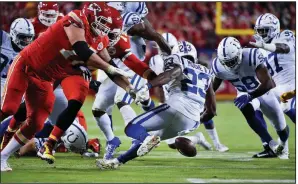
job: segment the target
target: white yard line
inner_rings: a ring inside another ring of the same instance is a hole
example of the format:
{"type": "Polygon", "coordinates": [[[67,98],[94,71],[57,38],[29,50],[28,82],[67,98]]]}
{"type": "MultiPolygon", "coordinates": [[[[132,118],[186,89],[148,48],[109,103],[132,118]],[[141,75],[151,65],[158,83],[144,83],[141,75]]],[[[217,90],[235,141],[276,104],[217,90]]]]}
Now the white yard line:
{"type": "Polygon", "coordinates": [[[281,180],[263,179],[210,179],[192,178],[188,178],[187,181],[193,183],[295,183],[295,180],[285,179],[287,180],[281,180]]]}

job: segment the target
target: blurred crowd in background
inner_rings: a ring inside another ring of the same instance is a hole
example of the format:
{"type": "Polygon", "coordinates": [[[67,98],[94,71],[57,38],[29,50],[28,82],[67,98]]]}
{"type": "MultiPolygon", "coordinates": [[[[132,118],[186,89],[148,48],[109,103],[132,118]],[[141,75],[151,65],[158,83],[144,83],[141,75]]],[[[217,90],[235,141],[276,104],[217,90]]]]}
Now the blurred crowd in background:
{"type": "MultiPolygon", "coordinates": [[[[160,32],[171,32],[180,40],[186,40],[192,42],[203,55],[208,50],[216,48],[222,37],[216,35],[215,30],[216,4],[215,2],[146,2],[149,12],[147,17],[155,29],[160,32]]],[[[222,2],[222,11],[223,13],[221,19],[223,28],[236,28],[240,29],[253,28],[255,21],[259,15],[269,12],[274,14],[280,19],[281,29],[290,29],[294,30],[296,26],[296,15],[295,2],[222,2]]],[[[8,31],[11,23],[15,18],[23,17],[31,18],[37,15],[37,2],[0,2],[1,10],[1,29],[8,31]]],[[[66,14],[72,10],[82,7],[82,3],[78,2],[59,2],[61,13],[66,14]]],[[[241,36],[236,38],[244,45],[246,45],[252,36],[241,36]]]]}

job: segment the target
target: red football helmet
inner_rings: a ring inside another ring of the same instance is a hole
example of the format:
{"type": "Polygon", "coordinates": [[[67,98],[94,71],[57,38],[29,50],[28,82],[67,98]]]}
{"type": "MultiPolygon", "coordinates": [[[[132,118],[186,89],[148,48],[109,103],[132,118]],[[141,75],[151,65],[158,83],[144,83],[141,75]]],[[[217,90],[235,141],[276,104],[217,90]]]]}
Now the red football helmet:
{"type": "Polygon", "coordinates": [[[40,2],[38,5],[38,18],[41,23],[47,26],[50,26],[56,22],[58,17],[59,12],[59,8],[57,3],[55,2],[40,2]]]}
{"type": "Polygon", "coordinates": [[[108,6],[103,2],[98,2],[94,3],[86,3],[83,8],[82,11],[82,12],[87,18],[87,19],[92,31],[93,31],[96,36],[102,36],[107,35],[110,31],[110,27],[112,23],[111,12],[108,6]]]}
{"type": "Polygon", "coordinates": [[[112,7],[109,7],[111,11],[112,17],[112,21],[111,30],[108,35],[109,39],[109,46],[114,46],[119,40],[122,33],[122,29],[123,21],[119,11],[112,7]]]}

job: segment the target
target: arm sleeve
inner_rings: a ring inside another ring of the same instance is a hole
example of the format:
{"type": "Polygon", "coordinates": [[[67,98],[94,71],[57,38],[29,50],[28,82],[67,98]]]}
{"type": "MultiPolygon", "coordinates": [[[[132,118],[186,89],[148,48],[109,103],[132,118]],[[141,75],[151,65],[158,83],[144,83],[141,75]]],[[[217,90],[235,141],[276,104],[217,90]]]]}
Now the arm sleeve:
{"type": "Polygon", "coordinates": [[[122,60],[126,66],[130,68],[132,70],[137,74],[141,76],[143,76],[144,72],[150,69],[148,65],[145,63],[139,60],[135,55],[130,52],[126,54],[122,60]]]}

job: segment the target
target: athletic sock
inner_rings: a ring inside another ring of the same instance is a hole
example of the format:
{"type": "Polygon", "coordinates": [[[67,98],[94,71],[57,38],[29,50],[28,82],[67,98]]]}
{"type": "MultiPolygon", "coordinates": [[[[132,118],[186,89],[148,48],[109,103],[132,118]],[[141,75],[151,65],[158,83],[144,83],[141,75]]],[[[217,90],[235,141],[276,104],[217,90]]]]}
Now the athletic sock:
{"type": "Polygon", "coordinates": [[[7,146],[1,151],[1,159],[6,160],[10,157],[10,155],[17,151],[19,149],[24,145],[22,144],[21,144],[13,137],[9,142],[7,146]]]}
{"type": "Polygon", "coordinates": [[[137,116],[135,112],[130,105],[125,105],[119,109],[122,116],[124,120],[125,124],[126,125],[137,116]]]}
{"type": "Polygon", "coordinates": [[[289,136],[289,128],[287,125],[285,129],[281,131],[277,131],[277,135],[278,134],[282,144],[284,144],[287,140],[289,136]]]}
{"type": "Polygon", "coordinates": [[[49,137],[50,134],[54,127],[48,119],[44,125],[43,129],[39,132],[35,134],[35,137],[40,138],[45,138],[49,137]]]}
{"type": "Polygon", "coordinates": [[[115,136],[112,129],[111,124],[111,122],[109,117],[106,112],[105,114],[104,114],[100,117],[95,117],[97,124],[101,130],[104,134],[106,138],[107,141],[111,141],[115,136]]]}
{"type": "Polygon", "coordinates": [[[58,142],[64,133],[64,130],[61,129],[55,125],[49,137],[49,140],[46,142],[52,143],[53,146],[54,144],[54,143],[58,142]]]}
{"type": "Polygon", "coordinates": [[[219,139],[218,134],[215,127],[212,129],[206,129],[207,132],[209,136],[213,142],[214,146],[215,145],[221,144],[220,143],[219,139]]]}

